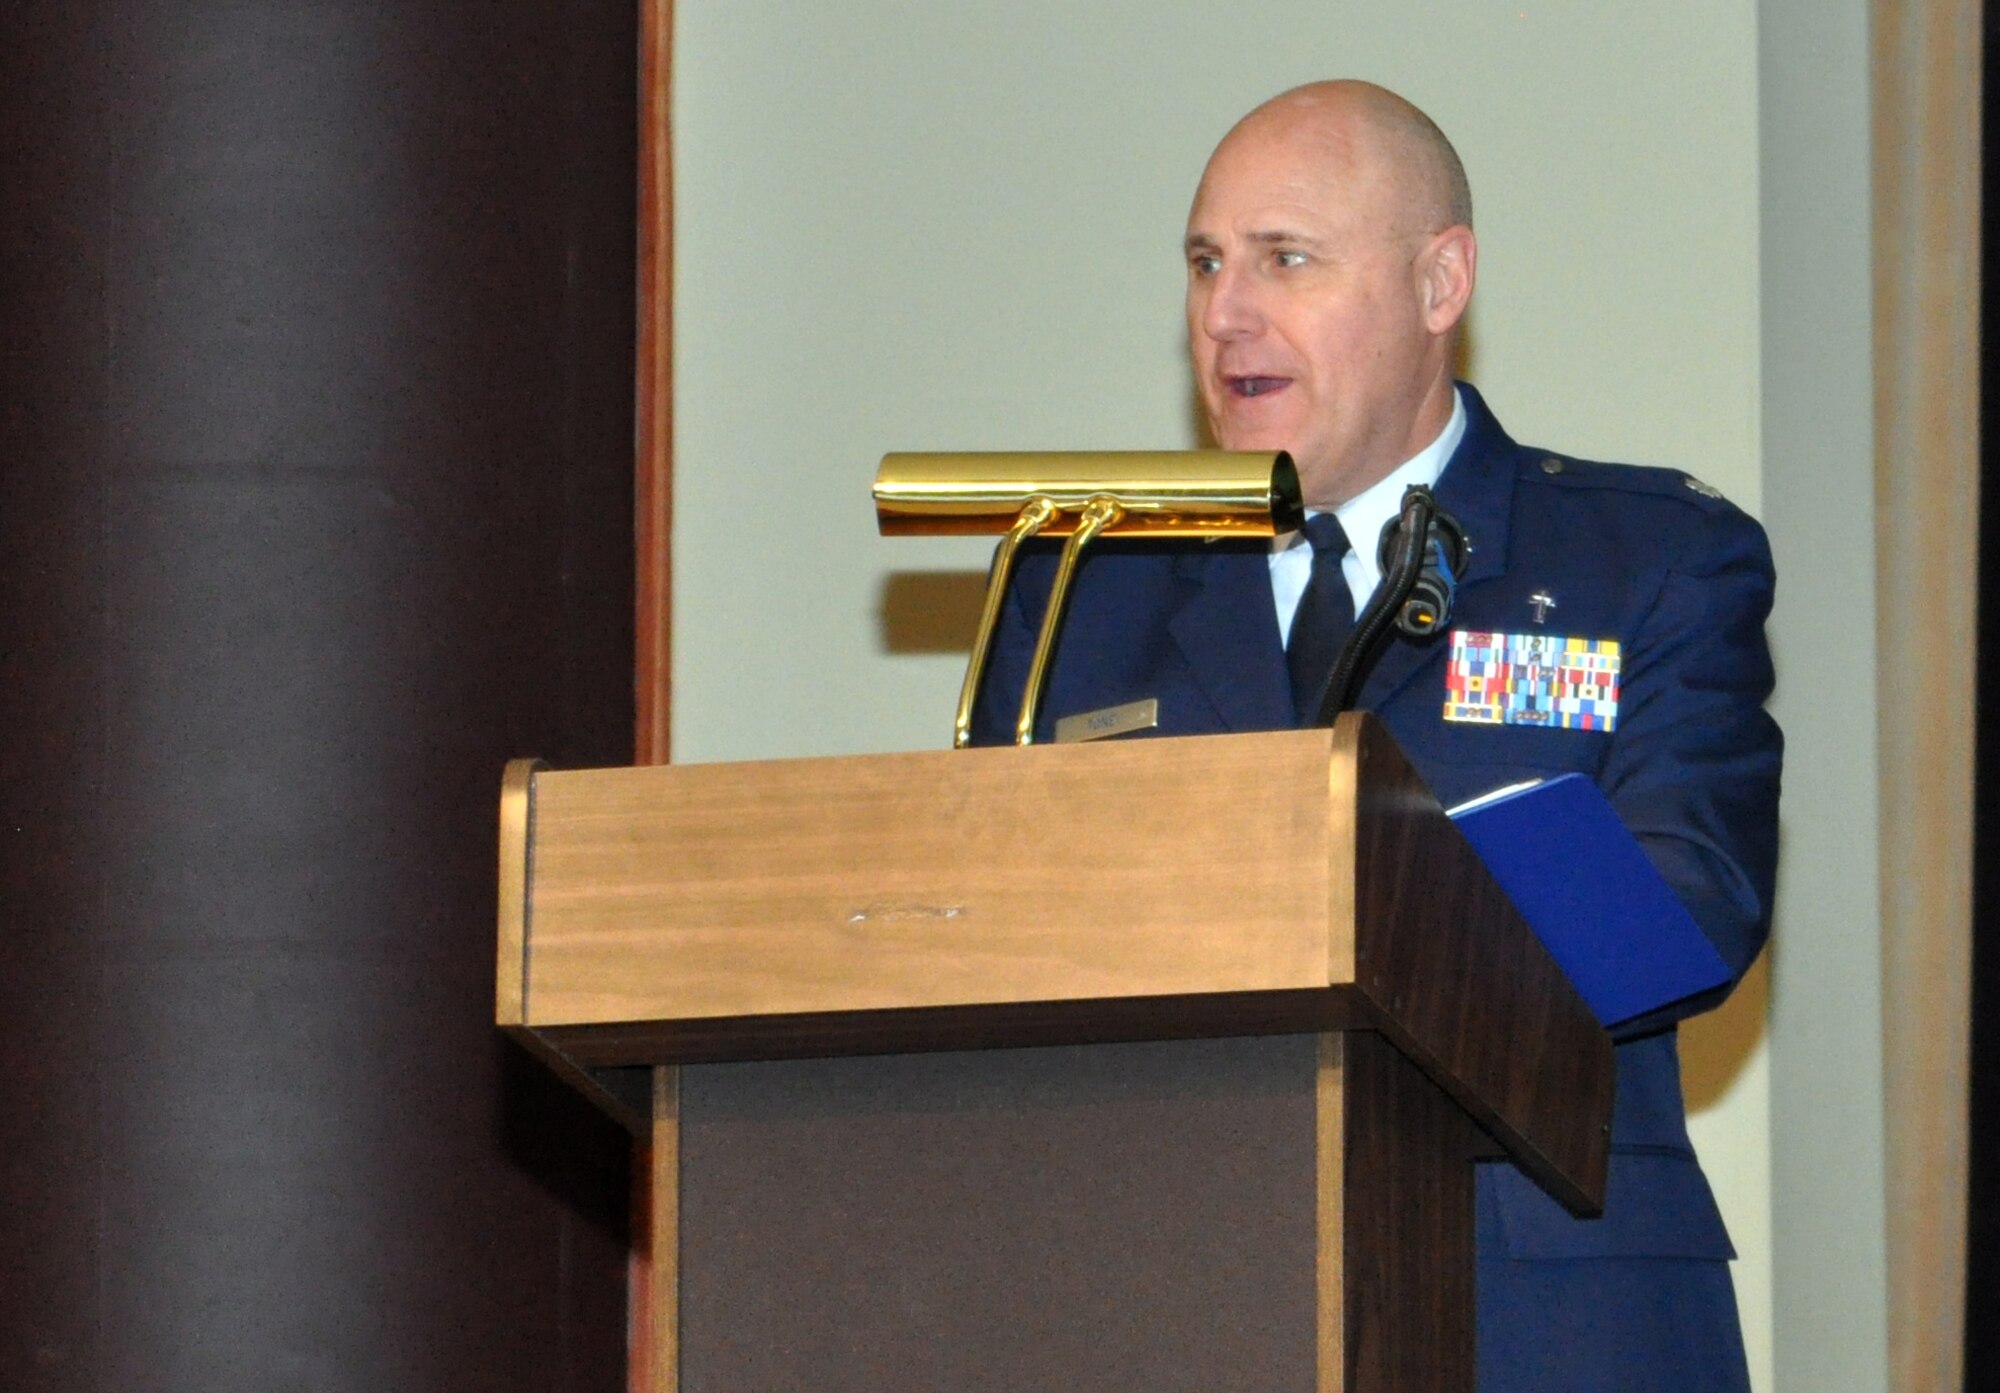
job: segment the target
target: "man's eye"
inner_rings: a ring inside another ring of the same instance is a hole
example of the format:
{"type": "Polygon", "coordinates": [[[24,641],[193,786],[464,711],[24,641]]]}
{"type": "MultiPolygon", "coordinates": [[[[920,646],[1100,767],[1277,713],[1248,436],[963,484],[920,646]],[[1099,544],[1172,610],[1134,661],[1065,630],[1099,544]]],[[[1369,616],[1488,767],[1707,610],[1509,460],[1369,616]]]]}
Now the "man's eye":
{"type": "Polygon", "coordinates": [[[1190,260],[1191,269],[1198,275],[1205,276],[1213,276],[1220,268],[1220,257],[1208,254],[1194,255],[1190,260]]]}
{"type": "Polygon", "coordinates": [[[1281,268],[1296,268],[1306,264],[1307,258],[1305,253],[1295,250],[1281,250],[1274,253],[1274,263],[1281,268]]]}

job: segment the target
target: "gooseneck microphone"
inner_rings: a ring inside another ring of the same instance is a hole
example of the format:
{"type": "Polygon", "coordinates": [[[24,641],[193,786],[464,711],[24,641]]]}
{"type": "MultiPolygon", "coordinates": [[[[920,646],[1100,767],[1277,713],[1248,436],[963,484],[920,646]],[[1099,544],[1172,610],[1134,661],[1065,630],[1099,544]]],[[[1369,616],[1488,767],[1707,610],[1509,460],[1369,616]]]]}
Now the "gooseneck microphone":
{"type": "Polygon", "coordinates": [[[1399,516],[1383,527],[1378,554],[1384,578],[1351,631],[1330,676],[1315,724],[1326,727],[1351,706],[1383,639],[1392,626],[1414,641],[1428,641],[1444,631],[1469,552],[1461,527],[1439,508],[1429,488],[1412,486],[1405,491],[1399,516]]]}
{"type": "Polygon", "coordinates": [[[1437,509],[1433,495],[1419,486],[1407,489],[1401,514],[1383,529],[1377,560],[1386,578],[1403,537],[1420,534],[1423,539],[1419,570],[1408,594],[1396,609],[1395,626],[1411,638],[1424,639],[1434,636],[1449,620],[1459,574],[1464,571],[1468,550],[1461,527],[1448,515],[1437,509]]]}

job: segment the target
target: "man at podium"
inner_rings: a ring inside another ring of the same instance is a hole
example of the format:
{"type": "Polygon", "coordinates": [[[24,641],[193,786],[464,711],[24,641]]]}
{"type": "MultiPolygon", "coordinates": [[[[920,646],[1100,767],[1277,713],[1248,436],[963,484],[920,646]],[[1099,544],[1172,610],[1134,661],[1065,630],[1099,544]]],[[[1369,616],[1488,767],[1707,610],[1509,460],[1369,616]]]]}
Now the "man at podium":
{"type": "MultiPolygon", "coordinates": [[[[1195,376],[1212,432],[1221,447],[1293,454],[1310,514],[1305,531],[1270,544],[1142,542],[1087,553],[1076,581],[1036,738],[1051,739],[1055,720],[1153,698],[1159,735],[1272,729],[1314,720],[1341,640],[1381,579],[1377,540],[1408,485],[1429,485],[1471,548],[1447,634],[1427,643],[1393,638],[1366,674],[1356,705],[1377,713],[1446,805],[1512,782],[1576,771],[1594,778],[1737,977],[1750,965],[1769,930],[1781,740],[1763,705],[1773,681],[1763,630],[1774,578],[1762,529],[1706,485],[1680,472],[1596,463],[1514,443],[1472,386],[1452,380],[1459,329],[1476,282],[1477,246],[1465,174],[1449,142],[1417,108],[1379,87],[1352,81],[1313,84],[1278,96],[1239,121],[1214,152],[1196,191],[1186,233],[1187,313],[1195,376]],[[1544,652],[1585,653],[1593,675],[1582,697],[1537,688],[1563,679],[1542,669],[1493,691],[1473,655],[1544,652]]],[[[1609,1185],[1603,1218],[1576,1221],[1505,1162],[1481,1163],[1477,1177],[1478,1387],[1483,1391],[1748,1389],[1728,1261],[1734,1253],[1686,1135],[1674,1022],[1721,999],[1718,991],[1620,1026],[1609,1185]]],[[[978,739],[1007,742],[1055,563],[1046,553],[1022,561],[977,711],[978,739]]]]}

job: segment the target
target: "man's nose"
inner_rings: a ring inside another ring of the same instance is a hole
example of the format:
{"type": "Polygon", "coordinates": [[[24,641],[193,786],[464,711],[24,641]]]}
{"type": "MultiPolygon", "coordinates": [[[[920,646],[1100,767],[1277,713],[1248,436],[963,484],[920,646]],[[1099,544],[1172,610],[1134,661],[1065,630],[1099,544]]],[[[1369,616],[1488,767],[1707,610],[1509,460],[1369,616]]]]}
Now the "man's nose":
{"type": "Polygon", "coordinates": [[[1224,266],[1209,281],[1207,298],[1203,306],[1202,329],[1207,336],[1216,341],[1236,340],[1255,336],[1263,328],[1263,319],[1254,284],[1238,267],[1224,266]]]}

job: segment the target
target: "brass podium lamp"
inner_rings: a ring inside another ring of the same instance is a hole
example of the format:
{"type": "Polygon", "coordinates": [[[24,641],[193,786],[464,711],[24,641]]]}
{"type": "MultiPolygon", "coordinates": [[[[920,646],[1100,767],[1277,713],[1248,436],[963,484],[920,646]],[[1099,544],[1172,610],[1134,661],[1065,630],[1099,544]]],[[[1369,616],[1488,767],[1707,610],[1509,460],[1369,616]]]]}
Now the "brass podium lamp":
{"type": "Polygon", "coordinates": [[[972,711],[1019,546],[1038,533],[1066,538],[1031,662],[1016,726],[1016,744],[1030,744],[1055,640],[1082,549],[1099,535],[1201,538],[1270,537],[1302,526],[1303,514],[1297,472],[1287,453],[1202,452],[894,453],[884,456],[873,489],[882,535],[999,535],[982,613],[956,711],[953,747],[962,748],[970,743],[972,711]]]}

